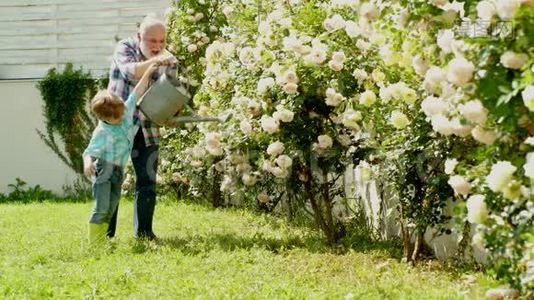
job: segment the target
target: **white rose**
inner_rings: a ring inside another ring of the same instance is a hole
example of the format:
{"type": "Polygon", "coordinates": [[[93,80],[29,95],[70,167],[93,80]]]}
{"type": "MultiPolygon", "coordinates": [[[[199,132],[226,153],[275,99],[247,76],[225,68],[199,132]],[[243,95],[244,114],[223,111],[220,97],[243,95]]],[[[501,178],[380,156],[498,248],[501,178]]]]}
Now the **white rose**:
{"type": "Polygon", "coordinates": [[[446,73],[440,68],[436,66],[431,66],[428,70],[425,75],[425,79],[424,80],[423,85],[426,91],[427,91],[434,94],[439,94],[441,91],[441,85],[446,79],[446,73]]]}
{"type": "Polygon", "coordinates": [[[331,147],[333,145],[333,141],[332,138],[327,135],[322,135],[318,136],[318,146],[323,149],[327,149],[331,147]]]}
{"type": "Polygon", "coordinates": [[[463,177],[459,175],[454,175],[448,180],[448,184],[453,188],[456,194],[461,195],[468,195],[471,189],[471,186],[469,182],[463,177]]]}
{"type": "Polygon", "coordinates": [[[448,176],[449,175],[453,173],[456,166],[458,162],[456,159],[447,159],[445,162],[445,172],[448,176]]]}
{"type": "Polygon", "coordinates": [[[429,96],[423,100],[421,104],[421,108],[424,113],[427,117],[431,117],[435,115],[442,114],[444,114],[449,111],[451,107],[450,104],[443,100],[439,98],[433,96],[429,96]]]}
{"type": "Polygon", "coordinates": [[[379,13],[377,8],[373,3],[367,2],[360,6],[360,16],[370,21],[376,20],[378,17],[379,13]]]}
{"type": "Polygon", "coordinates": [[[325,93],[326,96],[325,101],[327,105],[332,106],[338,106],[343,100],[343,96],[339,93],[337,93],[335,89],[332,88],[328,88],[325,93]]]}
{"type": "Polygon", "coordinates": [[[356,43],[356,47],[362,51],[365,52],[370,49],[372,45],[364,40],[362,39],[358,39],[356,43]]]}
{"type": "Polygon", "coordinates": [[[361,94],[359,99],[359,103],[367,107],[369,107],[376,102],[376,96],[374,92],[369,90],[367,90],[361,94]]]}
{"type": "Polygon", "coordinates": [[[448,3],[448,0],[430,0],[429,2],[433,5],[439,7],[440,7],[448,3]]]}
{"type": "Polygon", "coordinates": [[[284,144],[279,141],[277,141],[275,142],[270,144],[267,149],[267,153],[272,156],[277,156],[284,152],[284,148],[285,150],[284,144]]]}
{"type": "Polygon", "coordinates": [[[252,127],[249,121],[247,120],[242,120],[240,123],[240,130],[246,135],[250,135],[252,132],[252,127]]]}
{"type": "Polygon", "coordinates": [[[263,130],[271,134],[275,133],[279,131],[279,121],[271,117],[263,116],[261,119],[261,125],[263,130]]]}
{"type": "Polygon", "coordinates": [[[436,114],[438,115],[433,115],[431,118],[431,123],[434,131],[446,136],[452,135],[454,131],[454,128],[449,119],[444,116],[440,114],[436,114]]]}
{"type": "Polygon", "coordinates": [[[476,7],[477,11],[478,17],[483,20],[489,20],[496,14],[496,10],[495,5],[492,1],[483,0],[478,3],[476,7]]]}
{"type": "Polygon", "coordinates": [[[347,109],[343,114],[343,119],[342,121],[343,125],[347,127],[355,130],[359,130],[360,128],[358,122],[362,120],[362,116],[361,112],[353,110],[354,109],[347,109]]]}
{"type": "Polygon", "coordinates": [[[496,0],[495,7],[496,5],[496,11],[499,17],[504,20],[511,19],[513,16],[515,12],[519,7],[521,4],[519,0],[496,0]]]}
{"type": "Polygon", "coordinates": [[[243,183],[247,186],[251,186],[255,185],[258,179],[257,177],[248,173],[246,173],[242,175],[242,179],[243,183]]]}
{"type": "Polygon", "coordinates": [[[332,60],[337,62],[341,64],[345,63],[346,57],[343,51],[336,51],[338,52],[333,52],[332,56],[332,60]]]}
{"type": "Polygon", "coordinates": [[[473,100],[463,104],[459,105],[459,111],[469,122],[477,124],[483,124],[486,122],[488,111],[479,100],[473,100]]]}
{"type": "Polygon", "coordinates": [[[289,174],[288,170],[278,167],[272,167],[270,171],[275,177],[280,178],[286,178],[289,174]]]}
{"type": "Polygon", "coordinates": [[[285,169],[289,169],[292,165],[292,160],[289,156],[285,155],[280,155],[276,160],[276,164],[281,168],[285,169]]]}
{"type": "Polygon", "coordinates": [[[309,54],[304,57],[304,61],[309,64],[315,65],[319,65],[323,63],[327,58],[327,54],[325,49],[322,48],[312,47],[309,54]]]}
{"type": "Polygon", "coordinates": [[[473,128],[472,126],[466,125],[461,124],[460,119],[458,118],[454,118],[450,121],[451,123],[452,128],[453,126],[453,134],[454,134],[461,137],[466,137],[470,135],[473,128]]]}
{"type": "Polygon", "coordinates": [[[197,51],[198,49],[197,45],[195,44],[189,44],[187,47],[188,52],[192,53],[197,51]]]}
{"type": "Polygon", "coordinates": [[[261,193],[257,195],[257,199],[259,202],[264,204],[270,202],[271,200],[269,196],[270,195],[266,195],[268,194],[261,192],[263,193],[261,193]]]}
{"type": "Polygon", "coordinates": [[[215,148],[220,147],[220,137],[221,137],[219,133],[212,132],[205,134],[205,141],[208,147],[210,147],[215,148]]]}
{"type": "Polygon", "coordinates": [[[513,175],[517,168],[507,161],[500,161],[493,165],[489,175],[485,178],[489,188],[493,191],[498,192],[503,191],[508,184],[509,184],[512,179],[513,175]]]}
{"type": "Polygon", "coordinates": [[[454,37],[454,33],[452,30],[448,29],[446,30],[439,30],[437,38],[437,43],[440,48],[444,54],[447,54],[452,53],[453,48],[452,47],[455,40],[454,37]]]}
{"type": "Polygon", "coordinates": [[[329,61],[328,65],[331,70],[338,72],[342,70],[344,66],[343,65],[342,63],[337,62],[333,60],[332,60],[330,61],[329,61]]]}
{"type": "Polygon", "coordinates": [[[215,156],[219,156],[223,154],[223,151],[221,147],[212,147],[208,145],[207,144],[206,149],[211,155],[215,156]]]}
{"type": "Polygon", "coordinates": [[[390,122],[394,127],[398,129],[402,129],[406,127],[410,122],[406,115],[399,111],[393,111],[390,117],[390,122]]]}
{"type": "Polygon", "coordinates": [[[294,83],[291,82],[284,84],[283,88],[282,88],[285,93],[290,94],[296,94],[298,91],[298,85],[294,83]]]}
{"type": "Polygon", "coordinates": [[[523,167],[525,171],[525,176],[529,177],[532,180],[534,180],[534,152],[531,152],[527,154],[526,159],[527,157],[525,165],[523,167]]]}
{"type": "Polygon", "coordinates": [[[345,31],[349,37],[353,38],[359,36],[361,33],[361,31],[357,23],[349,20],[345,22],[345,31]]]}
{"type": "Polygon", "coordinates": [[[325,19],[323,23],[323,27],[329,32],[333,32],[338,30],[344,28],[345,24],[345,19],[344,21],[343,17],[338,14],[337,14],[329,18],[325,19]]]}
{"type": "Polygon", "coordinates": [[[222,11],[225,16],[228,17],[232,14],[234,10],[232,6],[228,5],[227,5],[223,7],[222,11]]]}
{"type": "Polygon", "coordinates": [[[263,94],[270,88],[275,84],[275,82],[274,78],[270,77],[265,77],[267,78],[261,78],[258,82],[257,86],[257,90],[258,94],[263,94]]]}
{"type": "Polygon", "coordinates": [[[283,79],[282,79],[284,83],[293,83],[297,84],[299,80],[298,79],[297,75],[294,70],[289,69],[291,70],[287,70],[282,76],[283,79]]]}
{"type": "Polygon", "coordinates": [[[488,216],[488,211],[487,206],[485,202],[485,196],[478,194],[469,197],[466,204],[468,212],[468,216],[467,217],[469,222],[475,224],[483,224],[488,216]]]}
{"type": "Polygon", "coordinates": [[[420,76],[424,76],[428,70],[429,69],[429,65],[428,61],[423,58],[424,57],[420,55],[416,55],[412,60],[412,66],[415,72],[420,76]]]}
{"type": "Polygon", "coordinates": [[[448,67],[447,77],[448,81],[458,86],[462,87],[466,84],[472,79],[475,68],[473,64],[469,61],[462,57],[456,57],[449,62],[448,67]]]}
{"type": "Polygon", "coordinates": [[[520,69],[528,62],[529,58],[527,54],[523,53],[516,53],[512,51],[507,51],[501,55],[500,60],[501,64],[505,67],[507,68],[519,70],[520,69]]]}
{"type": "Polygon", "coordinates": [[[529,85],[523,90],[521,94],[525,105],[531,112],[534,112],[534,85],[529,85]]]}
{"type": "Polygon", "coordinates": [[[359,82],[360,82],[368,78],[368,75],[366,71],[361,69],[355,69],[352,74],[355,79],[359,82]]]}
{"type": "Polygon", "coordinates": [[[277,111],[273,113],[273,117],[278,120],[285,123],[288,123],[292,121],[294,117],[294,113],[282,107],[277,107],[277,111]]]}
{"type": "Polygon", "coordinates": [[[472,129],[471,133],[474,139],[479,142],[488,145],[492,145],[495,141],[497,137],[495,132],[491,130],[486,130],[481,127],[481,126],[477,126],[473,129],[472,129]]]}

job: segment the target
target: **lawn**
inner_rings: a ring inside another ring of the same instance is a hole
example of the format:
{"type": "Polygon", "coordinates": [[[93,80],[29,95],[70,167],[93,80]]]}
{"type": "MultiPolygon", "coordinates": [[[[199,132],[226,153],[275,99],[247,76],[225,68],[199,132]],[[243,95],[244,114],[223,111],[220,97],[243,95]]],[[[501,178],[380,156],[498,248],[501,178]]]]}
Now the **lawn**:
{"type": "Polygon", "coordinates": [[[132,203],[123,201],[119,215],[118,234],[110,248],[100,253],[88,252],[82,246],[91,207],[91,203],[73,204],[30,204],[0,205],[0,298],[56,298],[217,299],[398,299],[479,299],[491,282],[479,273],[453,271],[434,261],[425,262],[415,267],[399,262],[385,246],[363,247],[341,251],[325,247],[319,234],[307,228],[290,227],[284,220],[239,210],[216,210],[197,205],[178,203],[162,203],[157,206],[155,218],[155,229],[160,238],[158,242],[138,242],[132,236],[132,203]]]}

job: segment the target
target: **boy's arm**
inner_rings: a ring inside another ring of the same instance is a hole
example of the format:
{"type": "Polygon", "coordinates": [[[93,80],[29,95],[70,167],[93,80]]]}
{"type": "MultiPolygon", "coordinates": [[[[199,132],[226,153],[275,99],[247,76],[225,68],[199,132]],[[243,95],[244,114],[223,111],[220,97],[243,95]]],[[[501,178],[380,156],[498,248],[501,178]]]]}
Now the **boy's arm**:
{"type": "Polygon", "coordinates": [[[143,75],[137,84],[134,88],[132,92],[132,94],[134,94],[136,99],[140,98],[146,90],[147,89],[151,79],[152,74],[157,70],[160,65],[159,63],[151,63],[145,71],[143,75]]]}
{"type": "Polygon", "coordinates": [[[95,167],[93,161],[93,157],[100,158],[107,147],[110,144],[114,141],[108,141],[104,130],[97,128],[93,133],[92,137],[89,144],[85,150],[82,155],[83,159],[84,167],[84,175],[91,176],[95,174],[95,167]]]}

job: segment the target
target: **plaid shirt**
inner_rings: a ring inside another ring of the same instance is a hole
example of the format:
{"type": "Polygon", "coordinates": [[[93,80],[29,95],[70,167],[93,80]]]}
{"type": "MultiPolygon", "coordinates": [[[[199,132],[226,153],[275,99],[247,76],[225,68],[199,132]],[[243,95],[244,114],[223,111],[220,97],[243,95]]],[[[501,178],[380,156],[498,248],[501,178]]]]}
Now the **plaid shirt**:
{"type": "MultiPolygon", "coordinates": [[[[137,38],[131,37],[119,42],[115,49],[112,60],[110,71],[108,90],[122,97],[122,99],[127,99],[138,81],[134,79],[135,69],[135,64],[146,60],[140,49],[140,43],[137,38]]],[[[160,135],[158,126],[150,121],[140,112],[136,109],[134,116],[134,123],[140,125],[145,139],[146,146],[155,145],[159,144],[160,135]]],[[[152,80],[157,80],[161,74],[158,70],[152,77],[152,80]]]]}

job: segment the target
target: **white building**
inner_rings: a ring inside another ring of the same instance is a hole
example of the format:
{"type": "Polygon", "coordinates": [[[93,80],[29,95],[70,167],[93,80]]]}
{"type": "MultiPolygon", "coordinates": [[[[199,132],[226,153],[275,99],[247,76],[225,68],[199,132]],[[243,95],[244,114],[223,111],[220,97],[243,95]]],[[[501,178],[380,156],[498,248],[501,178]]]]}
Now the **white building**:
{"type": "Polygon", "coordinates": [[[0,118],[2,126],[0,128],[0,193],[9,192],[8,184],[13,183],[18,176],[30,186],[40,185],[44,188],[60,193],[63,185],[71,183],[75,176],[43,142],[36,133],[36,129],[44,131],[42,112],[43,103],[39,92],[36,87],[39,80],[44,77],[49,69],[54,67],[61,71],[67,62],[73,63],[75,68],[83,67],[95,76],[105,74],[110,64],[110,59],[116,40],[133,35],[136,31],[137,23],[148,13],[162,13],[172,4],[172,0],[95,0],[91,1],[79,0],[0,0],[0,118]]]}

